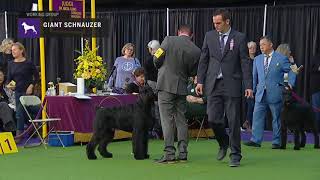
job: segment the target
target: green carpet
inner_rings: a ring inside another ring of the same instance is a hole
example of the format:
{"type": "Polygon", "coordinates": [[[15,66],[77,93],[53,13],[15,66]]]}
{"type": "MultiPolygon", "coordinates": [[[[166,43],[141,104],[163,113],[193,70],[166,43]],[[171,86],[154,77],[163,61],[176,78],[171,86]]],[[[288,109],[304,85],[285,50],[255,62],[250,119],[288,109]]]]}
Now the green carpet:
{"type": "Polygon", "coordinates": [[[114,159],[103,159],[98,155],[98,160],[92,161],[87,160],[85,153],[85,146],[75,146],[66,148],[54,147],[50,147],[46,150],[42,146],[31,148],[20,148],[17,154],[4,155],[0,156],[0,180],[103,180],[107,179],[126,180],[132,179],[137,180],[143,179],[148,180],[154,179],[165,180],[197,180],[201,179],[238,180],[278,180],[282,179],[287,180],[320,180],[320,150],[316,150],[309,144],[305,149],[298,151],[294,151],[291,143],[287,150],[271,150],[271,143],[264,143],[262,148],[251,148],[243,146],[243,159],[241,162],[241,167],[231,169],[228,165],[229,158],[225,158],[223,161],[219,162],[214,159],[217,151],[217,143],[212,140],[201,140],[197,142],[191,140],[189,144],[189,162],[166,165],[153,163],[153,159],[162,156],[163,141],[151,141],[149,151],[151,156],[151,160],[138,161],[134,160],[131,154],[131,141],[114,142],[110,146],[110,150],[114,155],[114,159]]]}

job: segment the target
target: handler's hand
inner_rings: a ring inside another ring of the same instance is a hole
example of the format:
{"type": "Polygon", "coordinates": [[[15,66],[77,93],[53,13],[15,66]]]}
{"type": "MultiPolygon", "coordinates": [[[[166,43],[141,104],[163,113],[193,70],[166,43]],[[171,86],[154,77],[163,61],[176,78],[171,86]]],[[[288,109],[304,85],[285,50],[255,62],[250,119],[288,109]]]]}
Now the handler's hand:
{"type": "Polygon", "coordinates": [[[27,89],[26,91],[26,95],[31,95],[33,92],[33,86],[34,85],[30,84],[27,89]]]}
{"type": "Polygon", "coordinates": [[[296,64],[292,65],[290,67],[292,71],[296,74],[298,74],[302,71],[303,67],[303,65],[301,65],[300,64],[299,69],[296,64]]]}
{"type": "Polygon", "coordinates": [[[248,98],[253,98],[253,90],[251,89],[246,89],[245,92],[245,97],[248,98]]]}
{"type": "Polygon", "coordinates": [[[196,89],[195,87],[196,93],[198,96],[204,95],[203,94],[203,84],[197,84],[196,89]]]}

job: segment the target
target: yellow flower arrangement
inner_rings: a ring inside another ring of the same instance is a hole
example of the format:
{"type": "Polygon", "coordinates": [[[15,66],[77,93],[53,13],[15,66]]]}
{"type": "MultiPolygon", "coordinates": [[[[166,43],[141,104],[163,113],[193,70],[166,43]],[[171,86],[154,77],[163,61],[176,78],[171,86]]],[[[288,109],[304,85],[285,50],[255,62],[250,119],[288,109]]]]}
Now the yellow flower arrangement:
{"type": "Polygon", "coordinates": [[[106,79],[107,74],[106,65],[103,61],[102,57],[97,55],[96,56],[97,51],[97,47],[92,50],[90,49],[88,40],[86,40],[85,43],[85,47],[83,53],[77,58],[73,60],[77,63],[76,64],[77,68],[75,69],[74,76],[76,78],[84,78],[86,87],[93,88],[93,87],[102,88],[103,83],[106,79]]]}

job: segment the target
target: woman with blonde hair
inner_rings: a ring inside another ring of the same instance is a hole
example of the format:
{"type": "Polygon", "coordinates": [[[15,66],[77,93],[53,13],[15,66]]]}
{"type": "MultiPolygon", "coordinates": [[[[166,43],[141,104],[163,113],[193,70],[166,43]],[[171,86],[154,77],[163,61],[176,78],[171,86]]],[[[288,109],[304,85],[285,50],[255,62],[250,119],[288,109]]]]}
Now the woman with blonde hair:
{"type": "Polygon", "coordinates": [[[289,58],[289,62],[291,63],[295,63],[294,62],[293,56],[291,56],[291,50],[289,44],[284,43],[282,44],[281,44],[277,47],[276,52],[278,52],[285,56],[287,56],[289,58]]]}
{"type": "Polygon", "coordinates": [[[109,88],[116,88],[125,89],[126,85],[130,84],[134,79],[132,73],[137,67],[141,67],[141,65],[139,61],[135,56],[135,48],[134,44],[130,43],[126,43],[123,47],[121,51],[121,52],[123,56],[119,57],[116,58],[115,62],[113,67],[114,69],[113,73],[109,79],[108,84],[109,88]]]}
{"type": "MultiPolygon", "coordinates": [[[[277,52],[287,57],[288,57],[290,64],[291,62],[291,67],[292,71],[296,74],[298,74],[303,67],[304,66],[300,66],[298,69],[297,66],[295,63],[293,56],[291,54],[291,50],[289,44],[284,43],[282,44],[281,44],[277,47],[276,52],[277,52]]],[[[295,84],[296,80],[296,75],[289,76],[288,73],[284,73],[284,83],[287,84],[291,85],[295,84]]]]}
{"type": "Polygon", "coordinates": [[[24,46],[21,43],[17,42],[12,45],[12,55],[15,60],[8,62],[8,67],[7,88],[15,91],[16,108],[17,130],[16,135],[20,135],[24,129],[24,124],[26,119],[24,116],[24,110],[19,100],[20,96],[29,95],[33,94],[33,90],[34,86],[39,79],[39,75],[34,64],[31,60],[27,60],[24,46]]]}
{"type": "Polygon", "coordinates": [[[11,49],[14,42],[11,38],[7,38],[3,40],[0,46],[0,69],[1,67],[4,73],[5,75],[7,71],[7,65],[9,61],[13,60],[12,54],[11,53],[11,49]]]}

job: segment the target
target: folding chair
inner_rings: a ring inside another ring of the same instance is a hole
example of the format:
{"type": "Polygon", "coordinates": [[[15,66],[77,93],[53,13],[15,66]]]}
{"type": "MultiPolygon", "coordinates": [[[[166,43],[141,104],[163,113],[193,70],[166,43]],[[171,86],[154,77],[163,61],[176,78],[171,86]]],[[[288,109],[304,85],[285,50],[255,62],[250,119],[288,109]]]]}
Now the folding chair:
{"type": "MultiPolygon", "coordinates": [[[[45,140],[52,131],[53,133],[54,128],[53,122],[62,120],[59,118],[50,118],[45,110],[43,105],[40,100],[39,97],[35,96],[21,96],[20,99],[19,99],[29,119],[30,124],[31,123],[35,130],[30,136],[27,140],[24,145],[25,148],[27,143],[31,138],[32,138],[34,134],[37,134],[41,141],[46,150],[47,148],[45,141],[45,140]],[[46,122],[50,128],[47,134],[47,135],[48,136],[42,137],[39,131],[39,129],[41,129],[46,122]],[[40,108],[35,118],[33,120],[31,112],[27,109],[33,106],[36,107],[40,107],[40,108]],[[42,109],[45,112],[47,119],[36,119],[40,116],[42,109]],[[51,123],[51,128],[50,126],[51,123]]],[[[58,133],[55,130],[55,133],[63,147],[65,147],[58,133]]]]}
{"type": "Polygon", "coordinates": [[[208,116],[204,116],[201,120],[201,122],[199,119],[195,119],[195,121],[197,121],[200,125],[200,127],[197,135],[196,142],[198,141],[201,131],[203,130],[207,138],[209,139],[209,137],[205,129],[204,128],[204,123],[207,117],[208,116]]]}
{"type": "Polygon", "coordinates": [[[207,133],[204,128],[204,123],[207,118],[206,114],[205,116],[199,117],[193,117],[192,120],[191,124],[188,126],[191,126],[195,124],[196,123],[200,125],[197,135],[196,142],[197,142],[200,136],[201,131],[203,131],[208,139],[209,139],[209,135],[207,133]]]}

